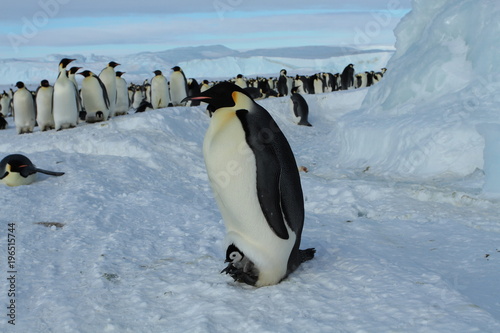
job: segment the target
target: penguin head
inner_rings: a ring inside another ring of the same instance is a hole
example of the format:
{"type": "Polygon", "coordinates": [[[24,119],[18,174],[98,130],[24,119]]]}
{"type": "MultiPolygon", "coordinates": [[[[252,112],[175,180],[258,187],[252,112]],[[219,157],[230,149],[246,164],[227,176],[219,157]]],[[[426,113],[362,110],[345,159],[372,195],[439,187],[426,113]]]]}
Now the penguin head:
{"type": "Polygon", "coordinates": [[[227,107],[234,107],[237,103],[238,94],[242,94],[246,96],[251,99],[250,95],[243,89],[236,85],[230,82],[226,81],[217,84],[200,94],[201,95],[187,97],[181,102],[185,102],[191,100],[199,100],[208,103],[208,108],[211,112],[215,112],[217,109],[227,107]]]}
{"type": "Polygon", "coordinates": [[[182,70],[179,66],[175,66],[171,68],[173,71],[182,71],[182,70]]]}
{"type": "Polygon", "coordinates": [[[293,94],[297,93],[298,89],[300,86],[295,86],[295,87],[291,89],[291,94],[293,94]]]}
{"type": "Polygon", "coordinates": [[[232,264],[239,262],[244,259],[244,254],[233,244],[232,244],[228,246],[226,253],[226,258],[225,262],[228,263],[234,263],[232,264]]]}
{"type": "Polygon", "coordinates": [[[10,173],[17,173],[21,175],[21,176],[25,178],[32,174],[36,172],[36,169],[30,160],[26,156],[19,154],[14,154],[6,156],[1,162],[0,160],[0,165],[3,170],[0,170],[0,173],[3,173],[0,178],[4,178],[10,173]]]}
{"type": "Polygon", "coordinates": [[[125,72],[117,71],[116,73],[116,77],[120,77],[124,74],[127,72],[125,72]]]}
{"type": "Polygon", "coordinates": [[[70,74],[76,74],[78,70],[82,68],[83,67],[71,67],[69,71],[70,74]]]}
{"type": "Polygon", "coordinates": [[[41,81],[40,85],[43,87],[49,87],[50,85],[48,80],[45,79],[41,81]]]}
{"type": "Polygon", "coordinates": [[[156,70],[152,72],[157,76],[160,75],[162,75],[162,71],[160,70],[156,70]]]}
{"type": "Polygon", "coordinates": [[[91,76],[95,75],[89,70],[85,70],[82,72],[76,74],[78,74],[84,76],[86,78],[90,76],[91,76]]]}
{"type": "Polygon", "coordinates": [[[120,64],[113,61],[112,61],[108,63],[108,66],[114,68],[117,66],[121,65],[120,64]]]}
{"type": "Polygon", "coordinates": [[[67,65],[73,61],[77,60],[76,59],[72,59],[64,58],[60,61],[59,66],[62,68],[66,68],[67,65]]]}
{"type": "Polygon", "coordinates": [[[15,86],[19,89],[21,89],[25,87],[24,83],[20,81],[18,81],[15,86]]]}

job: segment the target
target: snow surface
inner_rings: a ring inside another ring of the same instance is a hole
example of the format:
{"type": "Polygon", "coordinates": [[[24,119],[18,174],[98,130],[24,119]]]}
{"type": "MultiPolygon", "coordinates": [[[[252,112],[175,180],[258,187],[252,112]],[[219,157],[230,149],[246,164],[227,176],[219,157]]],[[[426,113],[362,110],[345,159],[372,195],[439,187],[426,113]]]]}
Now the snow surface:
{"type": "MultiPolygon", "coordinates": [[[[276,286],[256,288],[232,282],[230,277],[218,273],[224,268],[224,227],[208,184],[201,151],[203,136],[209,122],[202,106],[169,108],[117,117],[103,123],[79,125],[76,129],[17,135],[9,117],[10,128],[0,132],[0,156],[23,152],[40,168],[67,172],[62,178],[42,175],[31,185],[12,188],[0,186],[1,223],[0,258],[7,258],[7,223],[16,222],[16,327],[9,325],[5,314],[0,321],[0,332],[441,332],[500,332],[500,200],[493,194],[499,177],[491,172],[499,169],[497,80],[485,74],[486,64],[475,61],[481,56],[472,45],[487,45],[485,39],[498,35],[498,24],[488,24],[500,5],[488,0],[482,1],[413,1],[414,9],[397,28],[398,50],[383,80],[371,88],[304,96],[309,104],[311,128],[293,124],[287,97],[258,101],[271,113],[289,141],[298,163],[310,171],[300,173],[305,197],[306,218],[301,248],[316,247],[317,256],[276,286]],[[432,18],[464,23],[464,16],[481,17],[493,32],[476,31],[478,20],[472,20],[470,34],[478,34],[473,42],[462,29],[455,40],[441,45],[437,37],[429,40],[429,50],[443,46],[437,54],[421,51],[427,33],[437,33],[432,18]],[[464,67],[468,74],[456,83],[446,70],[439,77],[449,85],[437,89],[430,73],[424,69],[435,64],[437,68],[464,67]],[[415,79],[407,81],[406,71],[415,79]]],[[[1,284],[0,303],[7,305],[7,284],[1,284]]],[[[7,281],[5,260],[1,259],[0,280],[7,281]]]]}
{"type": "MultiPolygon", "coordinates": [[[[292,121],[287,98],[268,99],[260,102],[274,117],[289,140],[299,165],[308,167],[309,173],[301,173],[305,197],[306,218],[302,247],[317,247],[317,258],[306,263],[279,285],[257,289],[233,282],[229,276],[220,274],[225,256],[223,245],[225,230],[207,181],[201,149],[204,134],[209,122],[203,108],[176,107],[126,115],[98,124],[80,124],[76,129],[16,135],[13,127],[0,132],[0,151],[2,155],[19,152],[28,155],[39,168],[67,172],[63,177],[40,176],[35,184],[12,188],[0,186],[0,203],[2,208],[0,244],[7,243],[7,222],[16,222],[17,266],[17,319],[14,331],[5,317],[0,322],[0,332],[301,332],[496,332],[500,329],[499,292],[500,231],[498,202],[483,198],[479,194],[484,177],[481,172],[447,181],[397,181],[372,175],[369,169],[344,168],[338,152],[342,143],[336,140],[335,119],[358,108],[369,88],[359,90],[305,96],[310,106],[312,127],[297,126],[292,121]],[[65,226],[43,226],[38,222],[59,222],[65,226]]],[[[3,263],[1,278],[5,281],[7,273],[3,263]]],[[[0,251],[2,259],[6,257],[6,245],[0,251]]],[[[5,286],[0,298],[6,303],[5,286]]]]}

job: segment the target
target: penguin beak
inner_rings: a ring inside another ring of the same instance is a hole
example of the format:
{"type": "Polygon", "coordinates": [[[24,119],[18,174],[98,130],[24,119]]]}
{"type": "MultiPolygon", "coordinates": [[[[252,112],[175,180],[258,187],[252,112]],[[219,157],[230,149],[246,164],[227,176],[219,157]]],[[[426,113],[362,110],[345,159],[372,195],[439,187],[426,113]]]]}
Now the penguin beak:
{"type": "Polygon", "coordinates": [[[206,96],[192,96],[184,98],[181,102],[182,103],[186,102],[190,100],[199,100],[203,101],[204,100],[208,100],[212,99],[212,97],[206,96]]]}

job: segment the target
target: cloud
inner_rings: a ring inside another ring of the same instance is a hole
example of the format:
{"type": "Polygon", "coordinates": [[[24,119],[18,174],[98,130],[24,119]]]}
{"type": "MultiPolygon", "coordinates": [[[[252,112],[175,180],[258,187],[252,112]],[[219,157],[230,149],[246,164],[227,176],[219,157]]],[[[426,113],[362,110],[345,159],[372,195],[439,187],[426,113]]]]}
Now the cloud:
{"type": "Polygon", "coordinates": [[[0,57],[26,55],[32,50],[54,48],[54,53],[64,49],[81,49],[84,54],[96,48],[102,49],[114,45],[126,47],[140,51],[157,50],[185,46],[220,44],[239,49],[288,46],[352,44],[361,38],[355,37],[366,30],[370,36],[362,39],[375,44],[393,43],[392,29],[407,10],[409,0],[389,0],[385,1],[361,0],[348,2],[319,0],[311,1],[290,1],[276,0],[263,5],[264,1],[221,0],[190,2],[173,3],[164,1],[116,1],[38,0],[36,6],[26,7],[16,2],[11,5],[9,17],[5,17],[5,12],[0,12],[0,57]],[[370,31],[366,25],[370,23],[380,31],[370,31]],[[382,20],[377,20],[375,15],[381,15],[382,20]],[[388,12],[388,8],[399,8],[388,12]],[[195,6],[196,12],[191,11],[195,6]]]}

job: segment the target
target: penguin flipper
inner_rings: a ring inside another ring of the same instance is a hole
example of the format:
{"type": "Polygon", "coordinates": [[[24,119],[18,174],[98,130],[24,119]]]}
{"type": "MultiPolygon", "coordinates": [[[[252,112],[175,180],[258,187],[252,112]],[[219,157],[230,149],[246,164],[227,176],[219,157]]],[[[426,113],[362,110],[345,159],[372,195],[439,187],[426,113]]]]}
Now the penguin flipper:
{"type": "Polygon", "coordinates": [[[0,178],[0,180],[6,177],[9,173],[7,170],[0,178]]]}
{"type": "Polygon", "coordinates": [[[24,167],[19,172],[22,177],[26,178],[31,175],[36,173],[37,172],[37,168],[33,165],[32,164],[24,167]]]}
{"type": "Polygon", "coordinates": [[[54,176],[61,176],[65,174],[64,172],[58,172],[52,171],[41,169],[37,169],[39,168],[35,169],[35,171],[41,173],[54,176]]]}
{"type": "MultiPolygon", "coordinates": [[[[245,129],[246,140],[255,157],[257,173],[257,195],[263,213],[271,229],[282,239],[288,239],[289,235],[286,228],[281,206],[280,180],[281,167],[276,152],[272,144],[272,141],[277,133],[273,133],[272,130],[277,130],[277,124],[275,128],[256,128],[252,126],[257,121],[249,121],[247,118],[254,116],[249,114],[247,110],[238,110],[236,113],[245,129]],[[269,130],[269,137],[262,134],[269,130]]],[[[270,126],[275,123],[269,115],[269,121],[264,122],[270,126]]],[[[268,112],[264,110],[266,115],[268,112]]]]}

